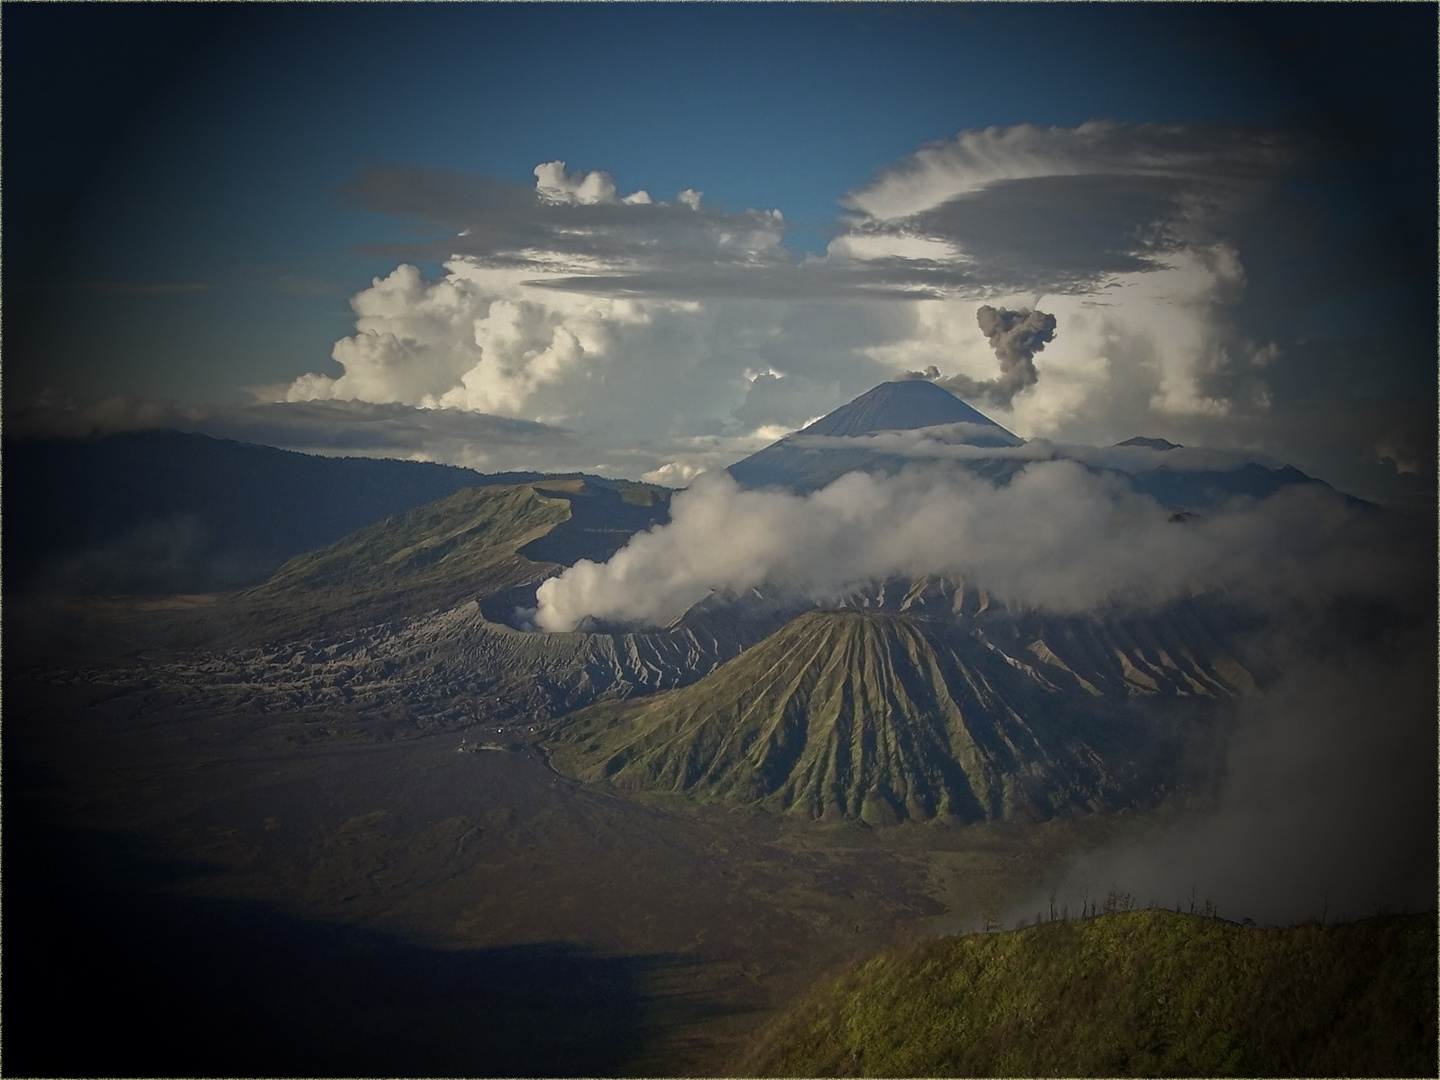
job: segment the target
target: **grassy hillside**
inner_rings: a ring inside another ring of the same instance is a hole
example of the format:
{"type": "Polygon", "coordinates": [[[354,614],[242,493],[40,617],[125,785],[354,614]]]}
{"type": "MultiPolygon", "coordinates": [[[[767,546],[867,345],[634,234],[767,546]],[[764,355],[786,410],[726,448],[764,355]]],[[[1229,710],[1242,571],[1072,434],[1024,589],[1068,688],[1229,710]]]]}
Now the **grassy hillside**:
{"type": "Polygon", "coordinates": [[[606,559],[636,532],[668,517],[668,492],[641,485],[619,484],[578,477],[557,477],[535,482],[462,489],[443,499],[379,521],[326,546],[288,560],[269,580],[238,597],[239,618],[290,634],[324,626],[355,625],[416,614],[536,584],[557,571],[561,564],[583,557],[606,559]]]}
{"type": "Polygon", "coordinates": [[[1089,699],[1040,683],[973,639],[949,633],[943,625],[888,614],[824,611],[803,615],[692,686],[640,701],[598,705],[574,715],[559,732],[551,755],[556,767],[588,780],[608,780],[618,786],[685,792],[702,798],[757,803],[811,817],[858,818],[872,825],[949,815],[965,820],[1038,819],[1069,810],[1094,810],[1124,799],[1136,777],[1131,756],[1134,731],[1125,717],[1089,714],[1089,699]]]}
{"type": "Polygon", "coordinates": [[[1247,927],[1212,918],[1150,910],[1038,925],[1012,932],[945,939],[874,957],[814,991],[759,1041],[744,1069],[747,1074],[786,1076],[1286,1076],[1436,1076],[1436,915],[1382,917],[1339,926],[1247,927]]]}

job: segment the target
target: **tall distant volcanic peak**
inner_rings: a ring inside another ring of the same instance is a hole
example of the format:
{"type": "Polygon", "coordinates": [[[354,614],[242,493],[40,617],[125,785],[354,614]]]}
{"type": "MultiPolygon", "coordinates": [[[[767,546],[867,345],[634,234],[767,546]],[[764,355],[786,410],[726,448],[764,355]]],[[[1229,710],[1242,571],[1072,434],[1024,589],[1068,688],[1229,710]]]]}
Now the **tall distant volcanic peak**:
{"type": "MultiPolygon", "coordinates": [[[[798,492],[816,490],[850,471],[894,472],[908,463],[905,457],[879,452],[860,443],[853,448],[816,448],[803,445],[805,437],[857,438],[885,431],[906,431],[950,425],[967,425],[963,432],[948,435],[946,441],[991,448],[1019,446],[1025,441],[944,389],[926,380],[885,382],[793,434],[731,466],[728,471],[743,488],[779,487],[798,492]]],[[[981,474],[999,470],[991,479],[1005,480],[1019,465],[1011,460],[976,465],[981,474]]]]}
{"type": "Polygon", "coordinates": [[[1008,483],[1035,458],[1053,457],[1075,459],[1093,471],[1112,473],[1135,491],[1177,512],[1219,509],[1237,499],[1265,499],[1286,486],[1319,482],[1291,466],[1271,467],[1241,455],[1186,448],[1162,438],[1135,436],[1115,445],[1112,450],[1152,452],[1142,460],[1115,461],[1089,448],[1060,448],[1041,443],[1035,456],[1011,451],[1027,442],[936,384],[922,379],[883,383],[804,428],[730,466],[729,473],[744,488],[781,488],[798,495],[816,491],[852,471],[893,476],[923,454],[934,460],[935,443],[978,449],[952,455],[941,451],[940,458],[950,458],[956,466],[999,486],[1008,483]],[[899,434],[924,430],[923,436],[899,434]],[[867,438],[889,433],[889,439],[867,438]]]}
{"type": "Polygon", "coordinates": [[[799,435],[854,436],[889,430],[907,430],[960,423],[980,425],[995,429],[996,445],[1014,445],[1023,441],[977,410],[934,383],[922,379],[881,384],[802,429],[799,435]]]}

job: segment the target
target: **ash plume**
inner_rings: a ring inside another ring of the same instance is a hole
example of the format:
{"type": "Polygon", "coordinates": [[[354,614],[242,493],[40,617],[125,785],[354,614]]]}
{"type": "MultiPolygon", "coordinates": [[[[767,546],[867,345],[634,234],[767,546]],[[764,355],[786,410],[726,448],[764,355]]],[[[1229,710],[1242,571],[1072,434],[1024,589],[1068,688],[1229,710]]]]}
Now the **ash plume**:
{"type": "Polygon", "coordinates": [[[996,406],[1008,408],[1017,393],[1037,383],[1038,375],[1032,357],[1054,339],[1057,323],[1053,315],[1030,309],[1014,310],[983,305],[977,309],[977,321],[1000,362],[1000,376],[992,380],[976,380],[961,374],[942,378],[934,365],[923,372],[906,372],[902,378],[928,379],[964,398],[973,399],[981,398],[996,406]]]}

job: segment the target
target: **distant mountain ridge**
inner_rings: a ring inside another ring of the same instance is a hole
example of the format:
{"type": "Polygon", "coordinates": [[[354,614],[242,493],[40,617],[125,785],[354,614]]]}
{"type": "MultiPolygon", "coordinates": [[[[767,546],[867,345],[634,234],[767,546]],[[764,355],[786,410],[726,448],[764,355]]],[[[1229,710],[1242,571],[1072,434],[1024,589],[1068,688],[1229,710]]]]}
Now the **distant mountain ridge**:
{"type": "MultiPolygon", "coordinates": [[[[545,480],[547,473],[529,472],[486,474],[454,466],[386,459],[321,457],[179,431],[148,431],[82,439],[26,438],[5,440],[5,593],[155,594],[219,591],[258,584],[290,558],[322,547],[388,516],[441,499],[464,487],[545,480]]],[[[813,491],[854,470],[893,474],[915,461],[903,454],[878,450],[868,435],[922,431],[929,440],[995,450],[955,464],[996,484],[1004,484],[1029,463],[1023,454],[1005,453],[1025,441],[942,388],[924,380],[882,383],[809,425],[730,467],[729,472],[743,487],[813,491]]],[[[1238,496],[1262,498],[1292,483],[1319,483],[1290,466],[1276,469],[1252,462],[1230,469],[1190,470],[1169,462],[1169,451],[1182,449],[1164,439],[1134,437],[1117,446],[1128,451],[1167,451],[1157,467],[1124,475],[1129,486],[1176,510],[1206,509],[1238,496]]],[[[532,555],[567,565],[597,549],[573,529],[548,537],[532,555]]],[[[658,521],[641,516],[630,525],[608,523],[617,549],[631,533],[658,521]]],[[[587,476],[592,491],[625,483],[587,476]]]]}
{"type": "MultiPolygon", "coordinates": [[[[323,547],[381,519],[438,500],[464,488],[542,479],[540,472],[485,474],[457,466],[389,459],[324,457],[178,431],[158,430],[80,439],[56,438],[6,439],[4,446],[4,587],[7,594],[31,592],[155,594],[216,591],[258,584],[294,556],[323,547]]],[[[593,484],[616,484],[593,477],[593,484]]]]}

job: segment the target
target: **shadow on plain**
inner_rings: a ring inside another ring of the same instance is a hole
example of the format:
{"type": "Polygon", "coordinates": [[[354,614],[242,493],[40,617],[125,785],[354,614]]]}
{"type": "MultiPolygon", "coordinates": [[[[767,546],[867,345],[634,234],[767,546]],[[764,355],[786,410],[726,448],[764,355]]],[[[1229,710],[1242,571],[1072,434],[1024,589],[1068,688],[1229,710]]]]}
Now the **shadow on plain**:
{"type": "Polygon", "coordinates": [[[698,999],[654,994],[657,977],[689,963],[666,955],[611,957],[560,944],[453,951],[429,948],[380,931],[298,917],[265,902],[189,898],[164,893],[164,888],[202,868],[149,856],[135,843],[106,833],[54,828],[12,804],[6,807],[4,858],[5,1070],[8,1075],[600,1076],[622,1074],[667,1031],[730,1010],[698,999]]]}

